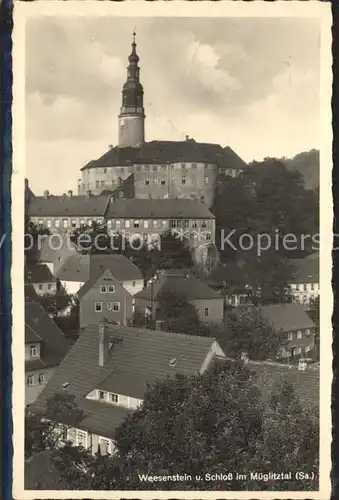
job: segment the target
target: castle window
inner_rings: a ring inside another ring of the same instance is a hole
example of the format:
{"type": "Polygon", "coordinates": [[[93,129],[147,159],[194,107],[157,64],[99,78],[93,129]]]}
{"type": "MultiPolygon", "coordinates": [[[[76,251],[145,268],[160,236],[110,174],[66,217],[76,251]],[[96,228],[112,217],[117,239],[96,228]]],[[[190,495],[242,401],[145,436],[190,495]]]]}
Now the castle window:
{"type": "Polygon", "coordinates": [[[149,220],[144,220],[144,228],[147,229],[148,229],[149,226],[148,221],[149,220]]]}
{"type": "Polygon", "coordinates": [[[106,174],[107,172],[107,168],[104,168],[103,173],[106,174]]]}
{"type": "Polygon", "coordinates": [[[140,226],[140,221],[139,220],[135,220],[134,223],[134,228],[139,228],[140,226]]]}
{"type": "Polygon", "coordinates": [[[101,187],[104,187],[105,181],[103,180],[101,180],[101,187]]]}
{"type": "Polygon", "coordinates": [[[208,227],[207,226],[207,225],[206,221],[202,221],[201,227],[204,228],[208,227]]]}
{"type": "Polygon", "coordinates": [[[68,226],[68,219],[63,219],[63,228],[67,228],[68,226]]]}
{"type": "Polygon", "coordinates": [[[166,182],[164,177],[163,179],[162,177],[161,181],[161,185],[165,185],[166,182]]]}
{"type": "Polygon", "coordinates": [[[120,311],[120,302],[114,302],[113,305],[113,311],[118,312],[120,311]]]}
{"type": "Polygon", "coordinates": [[[105,285],[101,285],[100,288],[100,293],[107,293],[107,286],[105,285]]]}
{"type": "Polygon", "coordinates": [[[145,185],[149,185],[150,183],[149,179],[147,176],[145,179],[145,185]]]}
{"type": "Polygon", "coordinates": [[[211,240],[211,233],[207,232],[206,235],[206,240],[211,240]]]}
{"type": "Polygon", "coordinates": [[[186,173],[183,172],[182,175],[182,179],[181,180],[182,184],[186,184],[186,173]]]}
{"type": "Polygon", "coordinates": [[[205,176],[204,179],[204,183],[207,184],[208,184],[209,180],[207,176],[205,176]]]}
{"type": "Polygon", "coordinates": [[[145,165],[144,168],[147,173],[148,171],[149,173],[150,169],[149,165],[145,165]]]}
{"type": "Polygon", "coordinates": [[[139,164],[137,167],[136,165],[136,170],[137,172],[141,172],[142,168],[139,164]]]}
{"type": "Polygon", "coordinates": [[[163,227],[166,227],[167,223],[166,219],[165,221],[164,219],[162,222],[163,227]]]}
{"type": "Polygon", "coordinates": [[[156,172],[157,172],[157,167],[155,164],[153,167],[153,171],[156,172]]]}
{"type": "Polygon", "coordinates": [[[197,164],[196,163],[192,163],[192,168],[197,168],[197,164]]]}
{"type": "Polygon", "coordinates": [[[40,384],[44,384],[46,381],[44,373],[40,373],[38,377],[38,383],[40,384]]]}
{"type": "Polygon", "coordinates": [[[27,386],[33,386],[34,384],[34,376],[28,376],[27,379],[27,386]]]}
{"type": "Polygon", "coordinates": [[[126,220],[125,223],[125,228],[130,228],[130,220],[126,220]]]}
{"type": "Polygon", "coordinates": [[[96,189],[99,189],[100,185],[100,181],[97,180],[96,183],[96,189]]]}
{"type": "Polygon", "coordinates": [[[113,305],[113,303],[112,302],[108,302],[107,305],[107,309],[108,311],[112,311],[113,305]]]}
{"type": "Polygon", "coordinates": [[[182,169],[185,169],[186,168],[186,164],[184,163],[182,163],[181,166],[182,169]]]}
{"type": "Polygon", "coordinates": [[[158,227],[158,221],[157,220],[153,220],[153,227],[156,228],[158,227]]]}

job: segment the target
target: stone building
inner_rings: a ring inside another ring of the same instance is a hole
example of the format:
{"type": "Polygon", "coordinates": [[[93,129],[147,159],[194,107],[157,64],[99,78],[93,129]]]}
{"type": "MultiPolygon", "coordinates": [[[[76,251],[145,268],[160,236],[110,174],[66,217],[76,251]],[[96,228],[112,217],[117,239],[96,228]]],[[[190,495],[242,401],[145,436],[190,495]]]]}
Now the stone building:
{"type": "Polygon", "coordinates": [[[208,207],[212,207],[215,186],[219,174],[221,173],[234,177],[241,174],[248,165],[230,148],[216,144],[200,143],[186,135],[185,141],[145,141],[145,112],[143,104],[143,97],[144,93],[140,78],[139,58],[136,52],[135,38],[133,38],[132,48],[127,69],[127,78],[122,90],[122,104],[118,118],[119,142],[115,147],[110,146],[108,151],[98,159],[88,162],[81,170],[81,178],[78,182],[78,194],[83,195],[90,191],[94,194],[99,194],[108,190],[115,190],[126,183],[134,184],[134,197],[139,198],[197,198],[205,202],[208,207]]]}

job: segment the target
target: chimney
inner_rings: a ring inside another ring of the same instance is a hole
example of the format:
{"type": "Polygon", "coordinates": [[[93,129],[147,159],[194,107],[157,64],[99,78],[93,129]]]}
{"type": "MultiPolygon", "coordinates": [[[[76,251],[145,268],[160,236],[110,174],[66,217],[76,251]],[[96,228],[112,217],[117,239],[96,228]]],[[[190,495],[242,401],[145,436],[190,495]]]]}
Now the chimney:
{"type": "Polygon", "coordinates": [[[108,332],[108,325],[104,323],[100,323],[102,324],[99,324],[99,349],[98,362],[99,366],[104,367],[106,361],[108,356],[109,345],[108,332]]]}
{"type": "Polygon", "coordinates": [[[67,193],[69,198],[71,198],[73,194],[73,191],[72,190],[68,190],[68,192],[67,193]]]}
{"type": "Polygon", "coordinates": [[[48,192],[50,191],[46,190],[44,192],[44,197],[45,199],[49,198],[50,193],[48,192]]]}
{"type": "Polygon", "coordinates": [[[245,363],[243,364],[247,364],[249,361],[249,356],[247,351],[243,351],[241,354],[241,360],[245,363]]]}

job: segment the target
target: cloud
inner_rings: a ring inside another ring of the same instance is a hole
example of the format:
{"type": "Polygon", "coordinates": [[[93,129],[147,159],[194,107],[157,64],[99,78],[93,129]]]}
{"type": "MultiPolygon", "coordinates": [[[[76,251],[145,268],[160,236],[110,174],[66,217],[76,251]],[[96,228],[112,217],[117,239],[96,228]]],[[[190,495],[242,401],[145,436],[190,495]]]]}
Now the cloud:
{"type": "Polygon", "coordinates": [[[132,30],[136,26],[146,117],[146,139],[183,139],[187,133],[198,140],[229,145],[246,160],[271,155],[289,155],[317,145],[319,113],[319,24],[315,19],[261,18],[91,18],[47,17],[28,20],[27,26],[26,55],[26,112],[27,162],[28,176],[41,185],[40,170],[48,172],[44,184],[58,172],[60,162],[67,167],[64,176],[59,176],[55,183],[63,190],[67,189],[66,184],[77,178],[83,162],[99,156],[106,151],[108,144],[116,144],[118,127],[117,117],[121,103],[121,90],[126,77],[127,59],[131,49],[132,30]]]}

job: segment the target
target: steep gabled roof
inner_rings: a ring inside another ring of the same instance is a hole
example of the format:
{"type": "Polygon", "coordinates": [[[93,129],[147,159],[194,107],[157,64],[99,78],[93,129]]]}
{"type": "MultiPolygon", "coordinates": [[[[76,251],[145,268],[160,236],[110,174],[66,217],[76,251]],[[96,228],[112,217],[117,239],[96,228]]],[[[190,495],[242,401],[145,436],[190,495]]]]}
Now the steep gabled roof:
{"type": "MultiPolygon", "coordinates": [[[[25,301],[25,343],[40,342],[41,344],[41,359],[37,360],[41,365],[42,367],[57,366],[66,354],[68,350],[68,345],[65,336],[55,323],[44,310],[39,303],[31,301],[25,301]]],[[[28,368],[33,369],[32,364],[25,366],[28,368]]]]}
{"type": "Polygon", "coordinates": [[[150,219],[154,218],[161,219],[168,219],[172,218],[185,219],[213,219],[214,215],[209,211],[206,205],[199,200],[189,199],[133,199],[121,199],[111,200],[106,213],[106,217],[113,219],[117,218],[124,219],[128,218],[141,219],[150,219]]]}
{"type": "Polygon", "coordinates": [[[90,255],[90,278],[97,276],[103,272],[107,269],[111,271],[112,275],[119,281],[130,281],[143,279],[142,274],[138,267],[125,256],[120,254],[98,255],[90,255]]]}
{"type": "Polygon", "coordinates": [[[79,254],[75,253],[77,254],[71,256],[66,259],[56,274],[56,277],[62,281],[66,281],[85,282],[89,279],[90,273],[90,256],[87,254],[79,254]]]}
{"type": "Polygon", "coordinates": [[[29,206],[28,215],[32,217],[51,217],[55,216],[74,217],[86,217],[90,216],[95,217],[103,217],[109,200],[109,198],[104,196],[49,196],[48,198],[42,197],[34,197],[29,206]]]}
{"type": "Polygon", "coordinates": [[[30,283],[50,283],[55,281],[55,278],[51,272],[48,266],[43,264],[26,265],[25,272],[25,283],[29,284],[30,283]]]}
{"type": "Polygon", "coordinates": [[[143,399],[147,384],[159,379],[179,373],[186,375],[198,374],[207,355],[215,339],[207,337],[190,336],[159,331],[121,327],[111,327],[108,331],[109,340],[113,343],[104,367],[100,367],[98,363],[99,355],[99,333],[98,326],[89,326],[82,333],[37,399],[31,408],[43,410],[46,399],[58,392],[62,391],[63,384],[68,383],[67,391],[75,396],[78,404],[87,415],[78,427],[106,436],[113,436],[115,428],[130,411],[127,409],[87,399],[86,395],[92,391],[101,387],[108,391],[137,398],[143,399]],[[175,359],[176,363],[171,367],[169,362],[175,359]]]}
{"type": "Polygon", "coordinates": [[[150,284],[133,297],[142,299],[151,300],[151,293],[156,301],[159,297],[160,293],[164,292],[182,296],[188,301],[203,299],[218,299],[223,300],[221,295],[211,288],[203,281],[191,275],[175,275],[171,273],[166,273],[159,276],[159,277],[152,285],[150,284]]]}

